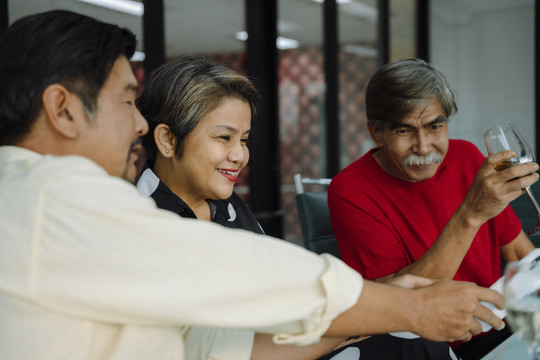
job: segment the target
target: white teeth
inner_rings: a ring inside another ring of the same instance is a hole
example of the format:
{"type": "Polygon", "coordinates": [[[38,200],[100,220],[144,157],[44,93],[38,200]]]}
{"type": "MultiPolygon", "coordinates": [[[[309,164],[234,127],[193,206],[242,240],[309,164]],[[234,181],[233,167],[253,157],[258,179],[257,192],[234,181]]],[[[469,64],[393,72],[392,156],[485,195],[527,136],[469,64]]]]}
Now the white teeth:
{"type": "Polygon", "coordinates": [[[236,176],[237,172],[231,172],[219,169],[220,172],[234,176],[236,176]]]}

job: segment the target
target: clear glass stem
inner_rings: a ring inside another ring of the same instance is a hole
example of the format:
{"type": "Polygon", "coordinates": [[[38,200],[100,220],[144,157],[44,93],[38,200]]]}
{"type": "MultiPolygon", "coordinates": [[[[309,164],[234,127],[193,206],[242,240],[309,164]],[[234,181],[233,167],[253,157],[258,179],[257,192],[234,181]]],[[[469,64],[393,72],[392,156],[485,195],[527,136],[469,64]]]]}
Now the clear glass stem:
{"type": "Polygon", "coordinates": [[[538,203],[533,195],[532,190],[531,192],[530,186],[527,186],[525,189],[529,198],[531,201],[538,216],[540,213],[540,207],[538,203]]]}
{"type": "Polygon", "coordinates": [[[528,235],[532,236],[539,235],[540,235],[540,207],[533,194],[529,186],[525,188],[525,190],[531,202],[532,203],[537,216],[537,222],[536,226],[532,229],[528,231],[528,235]]]}

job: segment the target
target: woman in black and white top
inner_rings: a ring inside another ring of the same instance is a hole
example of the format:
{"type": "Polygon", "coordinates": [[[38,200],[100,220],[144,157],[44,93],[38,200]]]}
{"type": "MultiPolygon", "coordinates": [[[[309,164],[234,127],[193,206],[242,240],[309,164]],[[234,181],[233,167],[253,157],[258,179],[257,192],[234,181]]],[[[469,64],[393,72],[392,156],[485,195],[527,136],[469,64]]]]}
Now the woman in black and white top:
{"type": "Polygon", "coordinates": [[[251,121],[259,100],[258,92],[247,78],[222,65],[198,56],[188,56],[163,66],[146,80],[143,91],[137,102],[139,109],[149,122],[150,130],[143,140],[143,144],[151,160],[137,183],[138,190],[145,196],[151,196],[160,208],[170,210],[184,217],[212,221],[228,227],[239,228],[259,233],[264,233],[255,217],[246,204],[233,190],[241,172],[248,163],[249,155],[247,143],[251,129],[251,121]]]}

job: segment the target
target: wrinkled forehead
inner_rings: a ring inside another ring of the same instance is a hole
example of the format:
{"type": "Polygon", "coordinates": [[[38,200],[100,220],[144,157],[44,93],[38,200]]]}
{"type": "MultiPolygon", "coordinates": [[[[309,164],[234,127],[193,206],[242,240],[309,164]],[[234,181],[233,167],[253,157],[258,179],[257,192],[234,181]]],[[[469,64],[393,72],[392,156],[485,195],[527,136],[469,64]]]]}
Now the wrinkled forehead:
{"type": "Polygon", "coordinates": [[[390,128],[391,129],[402,126],[421,127],[434,123],[447,122],[448,118],[444,109],[437,97],[432,99],[428,99],[422,102],[418,103],[418,106],[414,107],[411,111],[400,118],[393,119],[393,121],[387,122],[385,128],[390,128]]]}

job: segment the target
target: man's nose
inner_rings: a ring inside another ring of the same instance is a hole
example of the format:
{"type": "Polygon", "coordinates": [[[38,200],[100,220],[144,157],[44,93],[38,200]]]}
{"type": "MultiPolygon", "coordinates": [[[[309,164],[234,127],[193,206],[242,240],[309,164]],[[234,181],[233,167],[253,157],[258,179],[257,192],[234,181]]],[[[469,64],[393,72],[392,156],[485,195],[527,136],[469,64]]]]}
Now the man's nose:
{"type": "Polygon", "coordinates": [[[147,134],[149,127],[148,123],[141,113],[137,110],[136,119],[135,118],[136,124],[136,132],[139,136],[143,136],[147,134]]]}
{"type": "Polygon", "coordinates": [[[422,129],[418,131],[417,130],[416,137],[415,135],[416,141],[414,150],[417,154],[424,155],[430,153],[432,149],[431,146],[431,140],[429,135],[422,129]]]}

